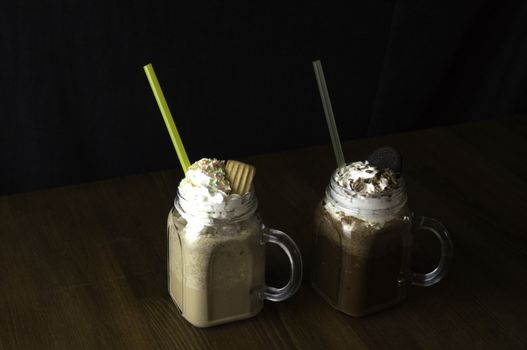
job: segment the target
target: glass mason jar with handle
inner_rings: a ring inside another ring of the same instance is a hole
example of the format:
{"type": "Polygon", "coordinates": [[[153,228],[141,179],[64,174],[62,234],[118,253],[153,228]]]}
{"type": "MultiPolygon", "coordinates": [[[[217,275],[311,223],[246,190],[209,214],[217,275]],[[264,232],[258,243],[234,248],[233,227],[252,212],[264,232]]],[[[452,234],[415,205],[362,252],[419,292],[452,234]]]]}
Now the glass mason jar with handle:
{"type": "Polygon", "coordinates": [[[298,248],[292,239],[283,232],[265,227],[257,214],[258,203],[255,193],[251,191],[222,206],[211,203],[196,202],[186,199],[179,191],[168,217],[168,279],[169,293],[181,312],[184,318],[196,327],[206,327],[251,317],[255,315],[262,309],[264,300],[281,301],[290,297],[299,289],[302,275],[302,259],[298,248]],[[268,242],[278,244],[287,254],[291,267],[290,281],[282,289],[265,285],[265,246],[268,242]]]}
{"type": "Polygon", "coordinates": [[[352,189],[341,187],[333,175],[326,189],[325,197],[320,203],[315,213],[315,256],[312,284],[315,290],[333,307],[351,316],[363,316],[399,303],[407,296],[408,285],[430,286],[438,282],[445,276],[452,258],[452,245],[448,232],[442,224],[436,220],[426,217],[415,217],[406,205],[407,197],[403,178],[397,187],[381,195],[358,195],[352,189]],[[441,241],[441,255],[438,267],[429,273],[423,274],[413,272],[411,268],[411,259],[414,233],[421,230],[431,231],[441,241]]]}

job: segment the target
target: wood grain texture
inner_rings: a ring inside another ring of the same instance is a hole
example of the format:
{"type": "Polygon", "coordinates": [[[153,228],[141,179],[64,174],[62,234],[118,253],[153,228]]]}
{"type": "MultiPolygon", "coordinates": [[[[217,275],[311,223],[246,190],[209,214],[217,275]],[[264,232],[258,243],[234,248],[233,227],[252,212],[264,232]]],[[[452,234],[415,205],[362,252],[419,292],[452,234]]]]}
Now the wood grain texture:
{"type": "MultiPolygon", "coordinates": [[[[454,244],[454,261],[449,275],[438,285],[428,288],[413,287],[404,304],[364,318],[351,318],[333,309],[314,293],[309,284],[313,243],[312,218],[315,207],[321,197],[336,163],[329,145],[249,157],[242,160],[256,166],[258,173],[255,182],[262,217],[268,226],[284,230],[296,240],[305,258],[304,283],[294,298],[280,303],[266,302],[263,312],[251,319],[206,329],[194,328],[183,319],[168,296],[166,276],[166,218],[182,175],[178,170],[127,177],[0,198],[0,349],[315,349],[386,348],[409,349],[464,349],[527,348],[527,239],[525,219],[527,195],[527,117],[519,116],[512,119],[495,120],[423,130],[343,143],[347,161],[364,159],[375,147],[392,144],[402,152],[411,208],[418,214],[436,217],[450,229],[454,244]]],[[[283,283],[288,276],[283,253],[270,247],[266,277],[271,285],[283,283]]],[[[426,263],[431,248],[424,244],[417,255],[426,263]]]]}

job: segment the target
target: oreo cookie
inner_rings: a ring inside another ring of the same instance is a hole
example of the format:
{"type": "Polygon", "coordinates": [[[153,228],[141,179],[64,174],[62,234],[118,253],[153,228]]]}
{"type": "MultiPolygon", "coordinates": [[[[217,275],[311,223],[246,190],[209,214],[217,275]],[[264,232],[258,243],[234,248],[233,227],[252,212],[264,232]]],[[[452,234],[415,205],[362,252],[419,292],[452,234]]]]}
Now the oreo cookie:
{"type": "Polygon", "coordinates": [[[390,146],[384,146],[377,149],[369,155],[367,159],[370,164],[381,170],[388,168],[392,170],[396,173],[401,173],[402,169],[402,158],[399,152],[394,147],[390,146]]]}

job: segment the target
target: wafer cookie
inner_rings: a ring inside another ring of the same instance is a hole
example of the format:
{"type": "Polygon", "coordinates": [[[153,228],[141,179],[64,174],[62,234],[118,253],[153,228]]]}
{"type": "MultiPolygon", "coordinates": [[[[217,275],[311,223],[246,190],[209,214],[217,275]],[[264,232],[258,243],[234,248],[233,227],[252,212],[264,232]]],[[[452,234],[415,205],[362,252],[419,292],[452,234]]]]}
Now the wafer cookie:
{"type": "Polygon", "coordinates": [[[226,164],[226,175],[231,185],[232,192],[237,194],[242,195],[246,194],[251,188],[254,177],[256,171],[254,166],[241,162],[234,160],[228,160],[226,164]]]}

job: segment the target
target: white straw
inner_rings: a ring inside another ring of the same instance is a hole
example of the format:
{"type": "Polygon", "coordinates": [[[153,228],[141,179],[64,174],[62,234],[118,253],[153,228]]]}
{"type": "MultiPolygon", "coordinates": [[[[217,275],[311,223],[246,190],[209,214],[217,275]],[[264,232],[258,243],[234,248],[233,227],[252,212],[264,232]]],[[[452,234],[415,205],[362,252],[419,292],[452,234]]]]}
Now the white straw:
{"type": "Polygon", "coordinates": [[[335,120],[330,99],[328,90],[326,84],[322,67],[320,60],[317,60],[312,62],[321,98],[325,115],[331,138],[334,152],[338,167],[345,166],[345,161],[335,120]]]}

